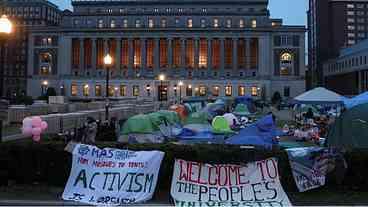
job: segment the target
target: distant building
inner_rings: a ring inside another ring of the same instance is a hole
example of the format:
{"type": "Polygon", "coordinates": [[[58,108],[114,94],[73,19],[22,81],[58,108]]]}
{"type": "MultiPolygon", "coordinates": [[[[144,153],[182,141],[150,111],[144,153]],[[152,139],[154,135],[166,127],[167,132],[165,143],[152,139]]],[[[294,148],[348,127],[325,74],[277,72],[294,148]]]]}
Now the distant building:
{"type": "Polygon", "coordinates": [[[326,61],[323,67],[324,69],[325,83],[326,87],[335,91],[341,94],[349,96],[359,94],[368,90],[368,64],[367,60],[368,56],[368,40],[364,40],[355,45],[349,47],[341,50],[339,57],[326,61]]]}
{"type": "Polygon", "coordinates": [[[323,64],[326,60],[337,57],[341,48],[353,45],[367,38],[368,34],[368,0],[309,0],[308,23],[308,51],[309,58],[308,62],[314,85],[323,85],[323,64]]]}
{"type": "Polygon", "coordinates": [[[45,0],[0,0],[0,15],[7,15],[12,22],[14,27],[12,34],[6,40],[5,48],[1,48],[0,51],[3,51],[0,60],[6,60],[3,64],[1,62],[3,71],[0,71],[0,97],[7,97],[9,98],[26,92],[28,49],[28,36],[30,28],[42,26],[55,26],[59,24],[61,20],[61,13],[57,6],[45,0]]]}
{"type": "Polygon", "coordinates": [[[138,0],[134,1],[118,0],[72,0],[73,12],[65,12],[60,27],[33,28],[30,39],[28,74],[28,93],[35,97],[40,96],[49,87],[55,88],[57,93],[72,98],[94,99],[104,96],[106,69],[102,58],[109,53],[113,58],[109,91],[109,95],[117,98],[130,97],[150,97],[156,100],[177,100],[181,89],[183,98],[195,96],[212,97],[229,97],[249,95],[259,98],[270,98],[274,92],[278,91],[285,97],[293,97],[305,91],[305,26],[284,26],[281,19],[271,19],[267,8],[269,0],[176,0],[138,0]],[[162,81],[158,80],[159,74],[164,74],[166,78],[162,81]],[[183,86],[179,87],[179,81],[184,82],[183,86]]]}

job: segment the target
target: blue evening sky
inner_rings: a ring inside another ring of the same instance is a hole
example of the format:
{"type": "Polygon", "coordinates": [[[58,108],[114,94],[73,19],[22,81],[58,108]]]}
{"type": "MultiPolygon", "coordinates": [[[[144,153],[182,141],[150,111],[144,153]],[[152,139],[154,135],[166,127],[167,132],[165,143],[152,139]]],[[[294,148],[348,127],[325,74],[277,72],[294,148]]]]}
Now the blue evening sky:
{"type": "MultiPolygon", "coordinates": [[[[307,20],[306,13],[308,6],[307,0],[269,0],[269,9],[273,18],[281,18],[284,20],[284,24],[289,25],[305,25],[307,24],[307,20]]],[[[71,0],[49,0],[59,6],[62,9],[71,8],[70,4],[71,0]]]]}

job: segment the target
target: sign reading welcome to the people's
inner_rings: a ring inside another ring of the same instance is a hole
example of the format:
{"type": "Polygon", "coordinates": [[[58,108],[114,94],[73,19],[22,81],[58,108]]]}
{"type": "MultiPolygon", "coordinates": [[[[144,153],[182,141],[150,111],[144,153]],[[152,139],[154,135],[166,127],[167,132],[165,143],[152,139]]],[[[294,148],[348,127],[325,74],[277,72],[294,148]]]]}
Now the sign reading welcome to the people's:
{"type": "Polygon", "coordinates": [[[159,151],[133,151],[108,148],[100,149],[94,146],[79,144],[73,149],[73,160],[71,172],[63,194],[62,199],[97,205],[120,205],[143,202],[151,199],[153,195],[157,182],[159,170],[164,153],[159,151]]]}
{"type": "Polygon", "coordinates": [[[171,189],[171,195],[175,201],[175,206],[267,206],[290,206],[291,204],[279,181],[278,167],[276,158],[269,159],[250,163],[243,166],[239,165],[223,164],[213,165],[181,160],[176,160],[175,163],[171,189]]]}

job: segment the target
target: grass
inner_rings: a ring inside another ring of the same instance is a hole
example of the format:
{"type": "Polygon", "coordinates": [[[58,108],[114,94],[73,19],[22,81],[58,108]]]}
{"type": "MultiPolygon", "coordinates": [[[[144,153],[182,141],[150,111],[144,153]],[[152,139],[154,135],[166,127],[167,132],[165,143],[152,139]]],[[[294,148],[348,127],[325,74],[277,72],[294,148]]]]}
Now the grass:
{"type": "Polygon", "coordinates": [[[8,125],[9,126],[5,126],[3,129],[2,135],[4,136],[8,136],[12,135],[19,134],[21,133],[20,126],[14,125],[8,125]]]}

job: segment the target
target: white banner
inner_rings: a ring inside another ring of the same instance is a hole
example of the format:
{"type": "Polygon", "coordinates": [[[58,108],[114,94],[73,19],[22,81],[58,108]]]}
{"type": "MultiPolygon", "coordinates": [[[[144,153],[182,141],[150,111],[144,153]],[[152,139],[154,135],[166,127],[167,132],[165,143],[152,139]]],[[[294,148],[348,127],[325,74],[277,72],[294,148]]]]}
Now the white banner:
{"type": "Polygon", "coordinates": [[[171,195],[175,201],[175,206],[238,206],[291,206],[290,202],[280,183],[277,165],[277,161],[274,157],[269,159],[250,163],[244,166],[227,164],[213,165],[181,160],[176,160],[175,163],[171,189],[171,195]]]}
{"type": "Polygon", "coordinates": [[[94,146],[78,144],[73,151],[73,160],[71,172],[62,196],[64,200],[68,200],[97,205],[120,205],[143,202],[151,199],[155,190],[160,166],[165,153],[158,151],[133,151],[108,148],[100,149],[94,146]]]}

